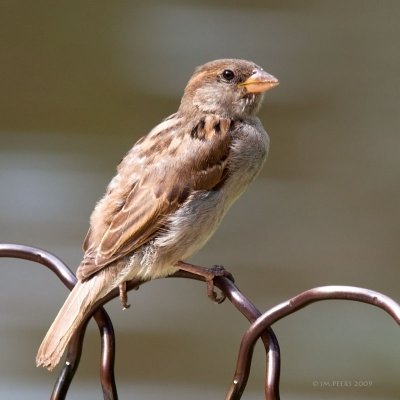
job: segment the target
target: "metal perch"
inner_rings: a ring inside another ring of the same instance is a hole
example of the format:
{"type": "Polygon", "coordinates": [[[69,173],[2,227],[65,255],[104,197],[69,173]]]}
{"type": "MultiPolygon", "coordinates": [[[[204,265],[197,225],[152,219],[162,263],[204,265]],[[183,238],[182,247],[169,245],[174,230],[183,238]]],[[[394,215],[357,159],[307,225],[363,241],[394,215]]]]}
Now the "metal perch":
{"type": "MultiPolygon", "coordinates": [[[[266,353],[265,400],[279,400],[280,358],[280,351],[278,341],[271,327],[273,323],[317,301],[337,299],[363,302],[381,308],[394,318],[396,322],[400,325],[400,305],[388,297],[380,293],[362,288],[346,286],[332,286],[318,287],[304,292],[274,307],[262,314],[248,298],[242,294],[236,285],[226,277],[220,276],[215,278],[214,283],[236,308],[251,324],[243,336],[241,342],[234,376],[224,400],[239,400],[244,392],[250,372],[253,350],[256,342],[260,337],[263,342],[266,353]]],[[[115,289],[93,306],[91,314],[78,330],[71,340],[64,365],[59,375],[50,398],[52,400],[64,400],[79,364],[83,342],[88,320],[93,316],[99,327],[101,338],[101,348],[100,379],[105,400],[118,400],[114,371],[115,349],[115,339],[112,323],[102,305],[119,295],[119,290],[115,289]]],[[[43,250],[28,246],[13,244],[0,244],[0,257],[6,257],[19,258],[33,261],[43,265],[52,270],[63,283],[71,290],[76,282],[76,278],[70,269],[57,257],[43,250]]],[[[202,281],[202,277],[183,271],[179,271],[171,277],[195,279],[202,281]]],[[[127,290],[138,288],[143,282],[135,279],[127,283],[127,290]]]]}
{"type": "MultiPolygon", "coordinates": [[[[106,311],[101,306],[93,315],[99,328],[101,337],[101,350],[100,377],[104,398],[112,400],[118,399],[114,373],[115,349],[115,338],[112,323],[106,311]]],[[[0,244],[0,257],[18,258],[35,262],[43,265],[55,273],[64,285],[70,290],[73,288],[77,280],[72,271],[56,256],[44,250],[24,245],[14,244],[0,244]]],[[[64,366],[59,375],[50,398],[52,400],[61,400],[65,399],[71,382],[79,365],[86,325],[72,338],[69,346],[66,359],[64,366]]]]}

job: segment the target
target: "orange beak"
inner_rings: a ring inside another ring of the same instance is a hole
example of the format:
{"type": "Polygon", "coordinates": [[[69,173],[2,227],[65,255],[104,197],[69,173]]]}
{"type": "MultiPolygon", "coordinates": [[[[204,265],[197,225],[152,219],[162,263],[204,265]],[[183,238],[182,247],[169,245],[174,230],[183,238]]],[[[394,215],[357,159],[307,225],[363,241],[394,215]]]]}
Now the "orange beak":
{"type": "Polygon", "coordinates": [[[269,90],[273,88],[279,84],[279,80],[272,75],[262,70],[257,69],[247,80],[239,84],[239,86],[244,87],[247,91],[247,93],[261,93],[269,90]]]}

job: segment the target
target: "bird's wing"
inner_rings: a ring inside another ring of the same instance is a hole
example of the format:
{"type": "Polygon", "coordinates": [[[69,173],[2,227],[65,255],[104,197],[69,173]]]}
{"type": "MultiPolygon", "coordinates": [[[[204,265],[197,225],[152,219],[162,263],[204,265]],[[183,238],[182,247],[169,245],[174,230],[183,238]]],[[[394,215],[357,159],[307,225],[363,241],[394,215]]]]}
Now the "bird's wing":
{"type": "MultiPolygon", "coordinates": [[[[200,120],[196,125],[161,131],[156,134],[151,134],[133,148],[138,154],[132,159],[133,169],[140,158],[145,167],[123,199],[123,206],[116,209],[99,243],[93,246],[90,229],[84,244],[85,256],[77,272],[80,279],[86,279],[109,264],[133,252],[150,240],[164,227],[167,217],[180,207],[194,191],[214,189],[226,179],[228,153],[231,143],[231,120],[209,115],[200,120]],[[135,149],[140,145],[142,150],[135,149]]],[[[129,170],[127,164],[119,168],[129,170]]]]}

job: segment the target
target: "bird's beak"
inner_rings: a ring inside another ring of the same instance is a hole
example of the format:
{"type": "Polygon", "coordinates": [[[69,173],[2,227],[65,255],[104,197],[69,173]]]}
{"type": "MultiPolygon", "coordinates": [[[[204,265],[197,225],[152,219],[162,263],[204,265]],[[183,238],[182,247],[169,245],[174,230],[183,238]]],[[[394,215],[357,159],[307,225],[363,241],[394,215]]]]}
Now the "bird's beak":
{"type": "Polygon", "coordinates": [[[279,84],[279,80],[272,75],[262,70],[257,69],[248,79],[238,85],[247,89],[247,93],[262,93],[271,89],[279,84]]]}

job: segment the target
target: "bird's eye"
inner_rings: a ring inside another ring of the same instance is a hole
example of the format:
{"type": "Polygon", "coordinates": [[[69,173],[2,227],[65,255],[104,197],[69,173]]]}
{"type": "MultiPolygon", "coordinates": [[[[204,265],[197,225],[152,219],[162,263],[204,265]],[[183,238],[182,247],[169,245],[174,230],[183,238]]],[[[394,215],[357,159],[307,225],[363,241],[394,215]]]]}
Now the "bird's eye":
{"type": "Polygon", "coordinates": [[[235,76],[234,72],[231,70],[227,69],[222,72],[222,77],[227,81],[231,81],[235,76]]]}

